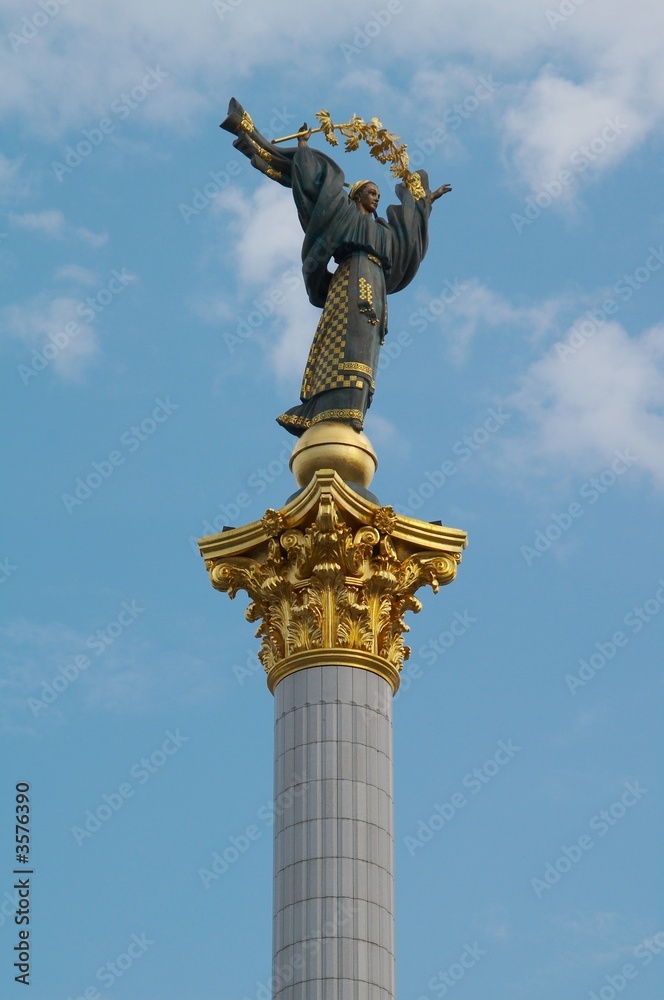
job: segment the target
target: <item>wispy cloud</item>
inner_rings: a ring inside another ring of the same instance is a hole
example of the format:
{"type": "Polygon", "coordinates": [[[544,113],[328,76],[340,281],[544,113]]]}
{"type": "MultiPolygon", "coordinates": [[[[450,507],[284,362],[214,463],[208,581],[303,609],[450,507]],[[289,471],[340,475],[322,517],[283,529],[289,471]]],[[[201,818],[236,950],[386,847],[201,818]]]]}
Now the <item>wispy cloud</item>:
{"type": "Polygon", "coordinates": [[[233,253],[238,274],[241,281],[248,284],[264,284],[272,281],[276,273],[290,267],[299,267],[302,235],[291,193],[276,183],[272,181],[262,184],[248,197],[236,188],[226,190],[215,196],[214,211],[224,216],[225,232],[229,227],[233,235],[233,253]]]}
{"type": "Polygon", "coordinates": [[[117,636],[116,609],[109,609],[109,617],[116,628],[105,632],[110,622],[102,622],[100,627],[107,637],[100,641],[98,629],[87,634],[60,622],[44,624],[24,619],[8,623],[0,629],[3,641],[1,689],[3,709],[1,724],[5,731],[38,733],[44,724],[60,724],[72,711],[109,712],[132,714],[148,712],[170,703],[197,705],[219,696],[223,683],[204,661],[189,653],[159,651],[151,642],[130,632],[117,636]]]}
{"type": "Polygon", "coordinates": [[[96,233],[83,226],[76,227],[68,223],[63,212],[58,209],[49,209],[39,212],[17,213],[11,212],[9,216],[10,224],[15,228],[33,232],[48,237],[56,239],[64,239],[67,235],[71,235],[83,242],[95,248],[105,245],[108,241],[108,233],[96,233]]]}
{"type": "Polygon", "coordinates": [[[522,378],[520,388],[505,403],[523,414],[528,428],[512,456],[532,465],[534,457],[551,468],[556,462],[587,469],[614,457],[617,450],[630,448],[636,458],[636,468],[648,473],[660,487],[664,484],[664,325],[658,325],[631,337],[619,323],[607,323],[600,334],[587,342],[582,350],[565,364],[553,349],[531,365],[522,378]]]}
{"type": "Polygon", "coordinates": [[[18,214],[11,211],[9,218],[10,223],[14,227],[39,233],[54,238],[64,238],[66,222],[63,212],[59,210],[53,209],[38,212],[18,214]]]}
{"type": "Polygon", "coordinates": [[[60,281],[70,281],[78,285],[85,286],[92,286],[98,283],[99,277],[94,271],[76,264],[66,264],[57,268],[54,275],[54,280],[60,281]]]}
{"type": "MultiPolygon", "coordinates": [[[[560,76],[549,66],[525,90],[523,98],[510,107],[504,117],[504,141],[522,181],[536,192],[546,183],[557,180],[563,170],[576,178],[597,176],[623,160],[634,147],[640,144],[652,123],[648,114],[641,110],[631,94],[626,93],[618,80],[592,79],[580,84],[560,76]]],[[[578,186],[571,183],[565,186],[559,205],[572,198],[578,186]]]]}
{"type": "Polygon", "coordinates": [[[459,366],[468,360],[472,342],[483,333],[503,328],[512,332],[517,331],[520,336],[530,342],[537,341],[551,332],[560,313],[569,306],[568,298],[561,296],[526,305],[513,305],[502,295],[489,288],[476,277],[451,281],[448,288],[432,293],[423,288],[418,293],[416,314],[418,323],[438,327],[444,334],[445,349],[452,361],[459,366]]]}
{"type": "Polygon", "coordinates": [[[69,330],[76,329],[75,335],[66,334],[66,349],[53,351],[52,365],[57,374],[71,382],[80,379],[91,360],[99,353],[99,343],[93,325],[82,323],[79,311],[80,301],[73,298],[60,296],[50,300],[43,295],[25,304],[15,304],[0,310],[0,334],[21,339],[31,348],[51,341],[56,342],[69,330]]]}

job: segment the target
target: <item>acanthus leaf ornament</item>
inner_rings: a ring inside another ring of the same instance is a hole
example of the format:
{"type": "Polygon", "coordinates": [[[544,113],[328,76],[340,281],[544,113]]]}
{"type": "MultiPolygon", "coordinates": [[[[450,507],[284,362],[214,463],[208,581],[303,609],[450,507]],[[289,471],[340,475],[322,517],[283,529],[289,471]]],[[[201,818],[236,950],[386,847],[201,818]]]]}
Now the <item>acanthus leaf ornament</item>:
{"type": "Polygon", "coordinates": [[[396,692],[403,661],[410,653],[402,638],[408,628],[403,616],[422,607],[414,592],[427,584],[435,590],[454,579],[466,533],[399,516],[389,507],[379,507],[358,496],[333,471],[317,473],[308,487],[280,511],[268,510],[259,522],[200,540],[213,587],[234,598],[239,590],[245,590],[251,601],[245,617],[260,624],[255,635],[262,640],[259,658],[266,669],[270,689],[293,669],[342,660],[383,674],[396,692]]]}

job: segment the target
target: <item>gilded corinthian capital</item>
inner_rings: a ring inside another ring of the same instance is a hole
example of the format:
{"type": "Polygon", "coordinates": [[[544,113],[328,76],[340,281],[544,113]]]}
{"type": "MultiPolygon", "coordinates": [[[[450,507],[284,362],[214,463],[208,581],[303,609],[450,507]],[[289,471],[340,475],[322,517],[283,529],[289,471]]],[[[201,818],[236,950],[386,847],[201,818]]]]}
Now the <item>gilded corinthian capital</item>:
{"type": "Polygon", "coordinates": [[[403,618],[407,611],[418,612],[422,605],[414,593],[426,584],[435,590],[453,580],[466,542],[465,532],[398,515],[389,507],[380,507],[351,490],[334,471],[317,471],[310,484],[280,511],[268,510],[260,521],[201,539],[199,544],[213,587],[234,597],[239,590],[245,590],[251,601],[245,615],[249,621],[260,622],[256,635],[263,640],[259,656],[266,670],[270,691],[287,674],[311,666],[330,664],[363,667],[386,678],[396,693],[402,664],[410,652],[402,637],[409,629],[403,618]]]}

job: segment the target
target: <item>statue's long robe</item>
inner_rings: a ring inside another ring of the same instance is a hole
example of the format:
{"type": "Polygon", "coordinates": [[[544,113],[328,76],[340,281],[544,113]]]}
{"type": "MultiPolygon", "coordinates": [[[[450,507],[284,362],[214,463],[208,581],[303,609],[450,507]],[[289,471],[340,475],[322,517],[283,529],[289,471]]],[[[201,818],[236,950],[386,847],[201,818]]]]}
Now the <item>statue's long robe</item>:
{"type": "MultiPolygon", "coordinates": [[[[304,234],[302,254],[304,279],[310,303],[323,309],[305,367],[299,404],[277,418],[278,422],[296,436],[323,420],[341,420],[361,431],[366,411],[372,400],[380,346],[387,332],[387,294],[401,290],[412,281],[426,252],[431,204],[428,197],[417,201],[401,183],[395,189],[401,204],[387,207],[387,221],[361,213],[344,189],[344,172],[330,157],[307,146],[285,149],[270,143],[254,129],[237,126],[237,120],[230,116],[224,126],[238,135],[234,145],[250,158],[254,166],[283,185],[291,188],[304,234]],[[338,265],[333,274],[328,269],[328,262],[333,259],[338,265]]],[[[429,193],[427,174],[420,170],[424,190],[429,193]]]]}

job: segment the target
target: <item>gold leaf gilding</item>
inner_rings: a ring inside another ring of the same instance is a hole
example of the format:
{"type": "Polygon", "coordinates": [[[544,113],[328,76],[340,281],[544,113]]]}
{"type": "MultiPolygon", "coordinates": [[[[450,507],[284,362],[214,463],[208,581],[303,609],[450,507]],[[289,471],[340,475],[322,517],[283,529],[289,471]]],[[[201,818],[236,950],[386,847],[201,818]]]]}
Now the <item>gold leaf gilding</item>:
{"type": "MultiPolygon", "coordinates": [[[[365,514],[359,517],[356,504],[345,501],[354,494],[333,473],[332,488],[317,488],[306,508],[306,516],[291,514],[291,507],[267,511],[259,523],[262,541],[238,542],[232,554],[205,556],[213,587],[233,597],[243,589],[251,600],[245,617],[260,624],[256,633],[262,642],[259,657],[267,672],[270,689],[292,670],[315,664],[317,651],[321,651],[320,662],[334,662],[344,650],[343,663],[353,650],[358,655],[358,664],[383,675],[396,691],[403,661],[410,653],[402,638],[408,629],[403,616],[422,607],[414,592],[426,584],[435,590],[454,579],[465,535],[452,529],[438,528],[397,515],[392,508],[365,504],[365,514]],[[438,537],[446,532],[451,544],[438,537]]],[[[232,547],[231,531],[204,540],[206,548],[214,548],[215,538],[232,547]]],[[[239,538],[248,529],[232,529],[239,538]]]]}

